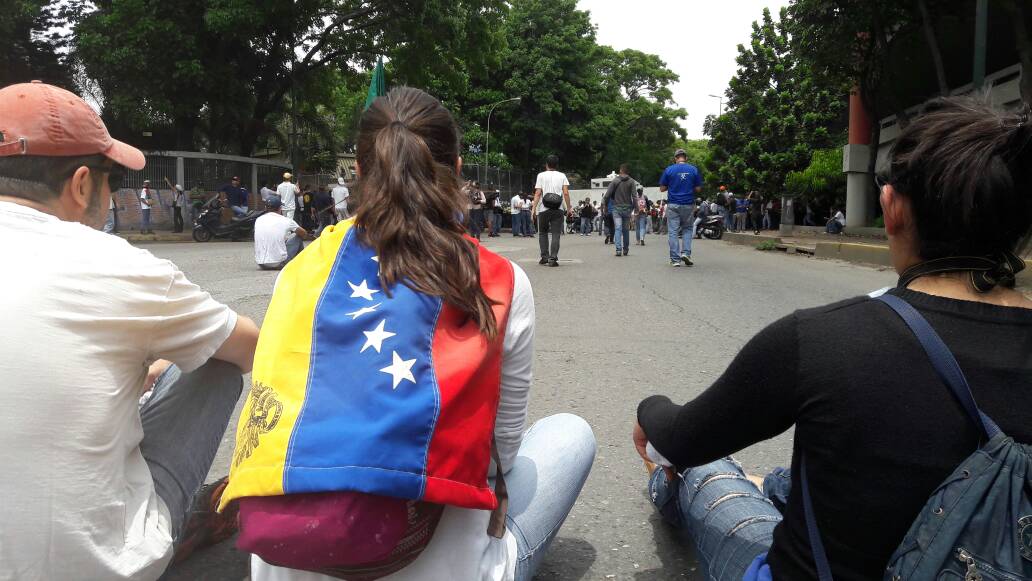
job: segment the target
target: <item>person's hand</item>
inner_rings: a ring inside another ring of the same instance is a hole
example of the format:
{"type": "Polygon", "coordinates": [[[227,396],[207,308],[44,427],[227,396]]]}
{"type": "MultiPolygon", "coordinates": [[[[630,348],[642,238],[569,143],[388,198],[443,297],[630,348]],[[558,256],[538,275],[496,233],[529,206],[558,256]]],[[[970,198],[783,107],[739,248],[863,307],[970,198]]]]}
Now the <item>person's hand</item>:
{"type": "Polygon", "coordinates": [[[649,462],[652,462],[647,453],[646,447],[648,443],[648,439],[643,429],[637,421],[636,421],[633,429],[632,436],[635,448],[642,459],[649,462]]]}
{"type": "Polygon", "coordinates": [[[169,361],[160,359],[155,361],[149,366],[147,375],[143,387],[144,392],[151,390],[154,386],[158,377],[173,363],[169,361]]]}

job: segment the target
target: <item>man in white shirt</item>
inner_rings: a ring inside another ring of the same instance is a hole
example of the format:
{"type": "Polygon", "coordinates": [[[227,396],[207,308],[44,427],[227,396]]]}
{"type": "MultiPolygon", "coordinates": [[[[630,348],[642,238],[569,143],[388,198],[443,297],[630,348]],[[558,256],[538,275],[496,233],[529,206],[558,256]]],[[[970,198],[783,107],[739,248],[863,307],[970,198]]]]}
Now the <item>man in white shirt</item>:
{"type": "Polygon", "coordinates": [[[266,203],[267,212],[258,218],[255,222],[254,232],[255,250],[255,261],[262,270],[277,270],[281,269],[302,250],[302,239],[310,237],[308,232],[302,228],[293,220],[281,214],[281,201],[278,196],[273,195],[266,203]]]}
{"type": "Polygon", "coordinates": [[[276,190],[271,189],[269,183],[265,183],[260,190],[260,196],[263,202],[267,202],[271,196],[276,195],[276,190]]]}
{"type": "Polygon", "coordinates": [[[338,177],[337,184],[330,192],[334,202],[334,212],[338,221],[342,221],[348,219],[348,204],[347,200],[350,195],[349,189],[346,187],[346,183],[344,177],[338,177]]]}
{"type": "Polygon", "coordinates": [[[171,559],[174,541],[183,550],[233,534],[235,514],[218,515],[207,508],[220,497],[223,484],[201,488],[241,392],[241,374],[251,369],[259,329],[191,283],[174,264],[98,231],[110,198],[128,169],[141,170],[146,162],[140,150],[113,140],[97,114],[77,96],[60,88],[35,82],[0,88],[0,117],[4,124],[0,155],[0,246],[27,250],[4,253],[0,261],[5,277],[0,289],[0,344],[11,347],[0,351],[0,421],[0,499],[0,579],[157,579],[171,559]],[[141,392],[152,386],[150,399],[140,405],[141,392]]]}
{"type": "Polygon", "coordinates": [[[524,203],[522,198],[518,193],[510,199],[510,209],[512,224],[512,233],[514,237],[523,236],[524,234],[524,228],[522,222],[522,210],[524,203]]]}
{"type": "Polygon", "coordinates": [[[144,180],[143,187],[139,192],[139,196],[141,208],[141,234],[153,234],[151,227],[151,210],[154,198],[150,188],[150,180],[144,180]]]}
{"type": "Polygon", "coordinates": [[[292,220],[295,220],[296,200],[296,196],[301,192],[297,185],[291,183],[292,174],[288,172],[283,174],[283,180],[277,187],[276,193],[280,198],[284,216],[292,220]]]}
{"type": "Polygon", "coordinates": [[[565,225],[565,217],[573,212],[569,194],[569,181],[564,173],[557,171],[558,157],[551,154],[546,161],[545,171],[538,174],[536,182],[533,204],[533,218],[537,225],[541,258],[539,264],[558,267],[558,255],[561,235],[565,225]],[[551,233],[551,242],[548,241],[551,233]]]}

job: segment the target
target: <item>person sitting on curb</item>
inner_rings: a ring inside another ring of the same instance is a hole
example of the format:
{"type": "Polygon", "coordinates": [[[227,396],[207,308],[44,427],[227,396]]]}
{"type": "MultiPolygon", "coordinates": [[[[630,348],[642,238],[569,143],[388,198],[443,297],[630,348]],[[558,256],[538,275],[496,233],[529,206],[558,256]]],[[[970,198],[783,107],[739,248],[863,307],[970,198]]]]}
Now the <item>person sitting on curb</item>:
{"type": "Polygon", "coordinates": [[[827,223],[826,228],[826,233],[837,235],[842,234],[845,226],[845,217],[842,211],[834,208],[832,210],[832,216],[827,223]]]}
{"type": "Polygon", "coordinates": [[[99,231],[111,195],[129,170],[143,170],[146,161],[140,150],[112,139],[100,118],[82,99],[63,89],[36,81],[0,88],[0,245],[26,250],[3,254],[4,281],[0,288],[0,343],[9,347],[0,354],[2,417],[0,449],[4,472],[0,486],[0,579],[158,579],[175,552],[180,559],[201,545],[227,538],[235,531],[235,515],[212,512],[226,481],[202,487],[241,392],[242,374],[251,370],[258,334],[257,326],[190,282],[174,264],[99,231]],[[152,394],[141,406],[141,393],[147,388],[152,394]]]}
{"type": "Polygon", "coordinates": [[[1032,399],[1032,301],[1013,288],[1032,234],[1032,127],[1025,116],[1002,113],[972,99],[938,99],[904,129],[893,145],[888,173],[878,179],[892,263],[901,278],[894,289],[792,314],[765,328],[742,349],[714,385],[683,406],[663,396],[652,396],[639,403],[633,440],[650,473],[649,498],[666,520],[687,530],[696,545],[704,578],[720,581],[787,579],[934,579],[949,571],[958,579],[991,578],[1030,579],[1032,541],[1027,536],[1032,470],[1029,466],[1032,399]],[[795,427],[791,470],[777,469],[758,486],[729,455],[795,427]],[[995,211],[1001,203],[1012,210],[1003,216],[995,211]]]}
{"type": "Polygon", "coordinates": [[[282,201],[278,195],[273,194],[266,203],[267,212],[256,219],[254,229],[255,253],[255,260],[261,270],[280,270],[303,250],[303,240],[309,238],[309,233],[294,221],[282,214],[282,201]]]}

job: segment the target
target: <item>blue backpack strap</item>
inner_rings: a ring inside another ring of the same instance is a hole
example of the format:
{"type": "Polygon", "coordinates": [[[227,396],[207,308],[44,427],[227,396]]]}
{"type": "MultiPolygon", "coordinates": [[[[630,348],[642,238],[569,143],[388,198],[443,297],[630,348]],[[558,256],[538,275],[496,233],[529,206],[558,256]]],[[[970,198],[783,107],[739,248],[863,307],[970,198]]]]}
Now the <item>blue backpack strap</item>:
{"type": "Polygon", "coordinates": [[[884,294],[874,299],[885,303],[897,313],[913,332],[926,352],[937,372],[962,405],[973,422],[983,430],[989,440],[1001,431],[994,421],[981,411],[976,404],[967,380],[951,351],[921,314],[911,305],[895,295],[884,294]]]}
{"type": "Polygon", "coordinates": [[[805,454],[803,455],[800,462],[801,481],[805,520],[812,552],[814,557],[819,581],[833,581],[831,569],[820,535],[816,520],[808,483],[805,454]]]}

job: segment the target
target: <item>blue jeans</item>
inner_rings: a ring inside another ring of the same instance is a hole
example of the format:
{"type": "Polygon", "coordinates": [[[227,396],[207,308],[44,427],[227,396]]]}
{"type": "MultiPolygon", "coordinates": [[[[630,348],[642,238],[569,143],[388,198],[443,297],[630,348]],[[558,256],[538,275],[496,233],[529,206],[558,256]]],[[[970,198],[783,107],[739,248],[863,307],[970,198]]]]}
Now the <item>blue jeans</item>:
{"type": "Polygon", "coordinates": [[[783,517],[773,502],[786,499],[790,488],[790,477],[787,470],[779,469],[765,478],[762,492],[746,478],[739,464],[732,459],[722,459],[699,467],[688,469],[672,483],[661,468],[651,475],[648,488],[651,499],[666,521],[687,533],[694,543],[701,568],[707,579],[719,581],[740,581],[753,560],[759,555],[768,551],[772,543],[773,530],[783,517]]]}
{"type": "Polygon", "coordinates": [[[156,381],[151,397],[139,408],[144,437],[140,444],[141,453],[149,467],[157,494],[164,502],[170,514],[173,540],[178,539],[195,494],[203,484],[212,464],[242,390],[242,372],[234,364],[212,359],[193,372],[184,373],[175,365],[170,366],[156,381]]]}
{"type": "Polygon", "coordinates": [[[648,214],[640,214],[637,216],[637,220],[636,241],[643,241],[645,237],[648,230],[648,214]]]}
{"type": "Polygon", "coordinates": [[[667,208],[668,232],[668,241],[671,261],[678,261],[682,255],[691,257],[692,251],[692,235],[693,215],[695,208],[694,204],[687,205],[668,203],[667,208]]]}
{"type": "Polygon", "coordinates": [[[614,224],[614,241],[617,253],[629,249],[629,244],[630,238],[629,231],[631,218],[631,210],[623,210],[615,209],[612,213],[614,224]]]}
{"type": "Polygon", "coordinates": [[[241,206],[230,206],[231,209],[235,217],[245,216],[248,212],[248,206],[241,206]]]}
{"type": "Polygon", "coordinates": [[[725,210],[721,213],[725,221],[725,228],[727,231],[731,231],[734,229],[735,213],[725,210]]]}
{"type": "Polygon", "coordinates": [[[512,468],[504,477],[509,494],[509,505],[506,520],[507,528],[516,537],[518,553],[515,575],[516,581],[530,581],[542,563],[546,552],[572,508],[590,471],[596,451],[595,438],[589,425],[580,417],[570,414],[558,414],[536,421],[525,435],[512,468]]]}
{"type": "Polygon", "coordinates": [[[141,210],[141,215],[142,221],[141,228],[141,232],[149,232],[151,229],[151,209],[145,208],[141,210]]]}
{"type": "Polygon", "coordinates": [[[493,236],[497,236],[500,232],[502,220],[502,214],[494,212],[492,212],[491,217],[491,229],[490,234],[493,236]]]}
{"type": "Polygon", "coordinates": [[[532,222],[530,210],[521,210],[521,220],[523,229],[523,233],[526,237],[535,234],[535,228],[532,222]]]}
{"type": "Polygon", "coordinates": [[[591,218],[585,217],[580,217],[580,235],[586,235],[590,232],[591,222],[591,218]]]}
{"type": "Polygon", "coordinates": [[[513,236],[519,236],[523,234],[522,225],[522,216],[520,212],[516,212],[518,213],[511,214],[512,225],[511,229],[513,236]]]}

